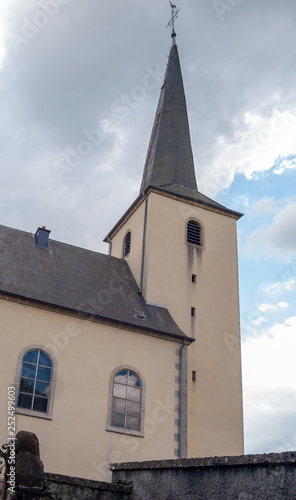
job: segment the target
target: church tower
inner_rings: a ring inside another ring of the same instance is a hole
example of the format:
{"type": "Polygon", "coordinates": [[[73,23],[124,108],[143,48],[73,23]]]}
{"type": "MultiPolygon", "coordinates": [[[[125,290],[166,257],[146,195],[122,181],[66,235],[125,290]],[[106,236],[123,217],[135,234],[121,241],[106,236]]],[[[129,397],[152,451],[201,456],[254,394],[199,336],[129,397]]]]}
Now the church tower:
{"type": "Polygon", "coordinates": [[[180,354],[182,368],[180,374],[183,390],[180,398],[182,438],[180,456],[187,457],[232,455],[243,454],[243,420],[237,249],[236,222],[242,215],[217,203],[201,193],[197,188],[185,97],[178,51],[173,29],[170,54],[150,140],[139,196],[104,240],[109,242],[111,255],[126,260],[137,282],[139,290],[147,303],[167,308],[178,325],[187,336],[196,340],[180,354]]]}

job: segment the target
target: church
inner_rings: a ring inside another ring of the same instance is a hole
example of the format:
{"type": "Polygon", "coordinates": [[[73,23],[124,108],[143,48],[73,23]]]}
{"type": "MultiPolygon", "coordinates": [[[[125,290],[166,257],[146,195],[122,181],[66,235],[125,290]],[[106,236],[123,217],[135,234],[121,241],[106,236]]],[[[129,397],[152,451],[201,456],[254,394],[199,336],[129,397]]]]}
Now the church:
{"type": "MultiPolygon", "coordinates": [[[[15,391],[15,430],[33,431],[38,436],[45,470],[49,472],[106,481],[110,478],[108,463],[115,462],[234,455],[243,454],[243,414],[236,222],[242,215],[212,200],[199,191],[196,181],[186,103],[175,33],[173,29],[169,58],[156,112],[138,197],[104,238],[110,248],[107,255],[52,240],[48,229],[40,226],[35,234],[0,226],[1,401],[6,403],[8,387],[15,391]]],[[[0,433],[3,443],[7,438],[7,403],[1,405],[0,433]]]]}

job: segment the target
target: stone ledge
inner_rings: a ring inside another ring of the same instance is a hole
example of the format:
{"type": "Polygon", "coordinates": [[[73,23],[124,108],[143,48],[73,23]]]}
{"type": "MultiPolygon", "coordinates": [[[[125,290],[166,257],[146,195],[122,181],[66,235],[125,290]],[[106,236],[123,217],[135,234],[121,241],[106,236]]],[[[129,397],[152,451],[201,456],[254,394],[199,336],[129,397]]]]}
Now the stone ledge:
{"type": "Polygon", "coordinates": [[[244,467],[260,465],[279,464],[296,464],[296,451],[286,451],[288,452],[263,454],[245,455],[216,457],[196,458],[185,459],[148,461],[119,463],[110,464],[110,471],[127,470],[141,470],[145,469],[150,470],[154,469],[189,468],[222,467],[227,467],[231,466],[244,467]]]}
{"type": "Polygon", "coordinates": [[[93,489],[97,489],[115,492],[131,493],[131,487],[124,485],[118,485],[113,483],[109,483],[80,478],[57,474],[49,473],[45,473],[44,478],[46,483],[55,483],[72,485],[77,486],[85,487],[93,489]]]}

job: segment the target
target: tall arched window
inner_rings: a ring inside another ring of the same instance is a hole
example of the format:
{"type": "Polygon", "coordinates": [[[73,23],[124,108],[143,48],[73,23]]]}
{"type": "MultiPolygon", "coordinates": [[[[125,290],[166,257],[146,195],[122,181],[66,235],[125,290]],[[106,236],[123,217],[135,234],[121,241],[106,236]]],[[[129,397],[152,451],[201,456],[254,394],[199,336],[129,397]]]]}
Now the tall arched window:
{"type": "Polygon", "coordinates": [[[43,412],[47,413],[50,391],[50,386],[52,370],[52,364],[48,355],[40,350],[31,350],[25,355],[23,359],[19,393],[17,407],[43,412]]]}
{"type": "Polygon", "coordinates": [[[201,226],[197,221],[193,220],[189,220],[187,224],[187,243],[190,243],[198,246],[202,246],[202,231],[201,226]]]}
{"type": "Polygon", "coordinates": [[[53,407],[53,396],[56,379],[56,363],[53,356],[50,355],[47,349],[40,346],[31,346],[24,349],[20,355],[18,360],[16,378],[15,384],[17,392],[17,402],[16,409],[18,413],[22,413],[28,415],[44,415],[45,418],[51,418],[53,407]]]}
{"type": "Polygon", "coordinates": [[[136,373],[130,370],[120,370],[114,377],[113,386],[111,420],[111,426],[136,431],[140,431],[141,427],[141,382],[136,373]]]}
{"type": "Polygon", "coordinates": [[[130,253],[131,245],[131,232],[129,231],[126,235],[124,241],[124,246],[123,250],[124,256],[125,257],[130,253]]]}
{"type": "Polygon", "coordinates": [[[146,386],[143,377],[134,368],[127,366],[119,366],[111,373],[109,381],[109,387],[108,410],[106,431],[108,431],[131,435],[139,437],[144,437],[144,420],[145,406],[146,386]]]}

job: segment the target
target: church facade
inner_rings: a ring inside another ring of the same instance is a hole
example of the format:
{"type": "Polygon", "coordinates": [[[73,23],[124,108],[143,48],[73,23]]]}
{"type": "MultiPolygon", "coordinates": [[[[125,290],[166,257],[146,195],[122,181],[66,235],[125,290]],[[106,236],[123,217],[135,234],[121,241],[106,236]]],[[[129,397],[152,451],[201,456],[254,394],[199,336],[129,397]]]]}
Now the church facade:
{"type": "MultiPolygon", "coordinates": [[[[15,387],[16,415],[16,430],[27,430],[37,434],[46,471],[100,480],[109,480],[108,463],[115,462],[243,454],[243,421],[236,224],[241,215],[211,200],[197,189],[185,97],[177,45],[174,37],[150,140],[139,196],[104,239],[109,245],[109,256],[51,240],[47,228],[39,227],[35,235],[0,226],[1,397],[1,401],[7,401],[7,388],[15,387]]],[[[7,407],[2,404],[0,412],[0,434],[4,443],[7,435],[7,407]]]]}

